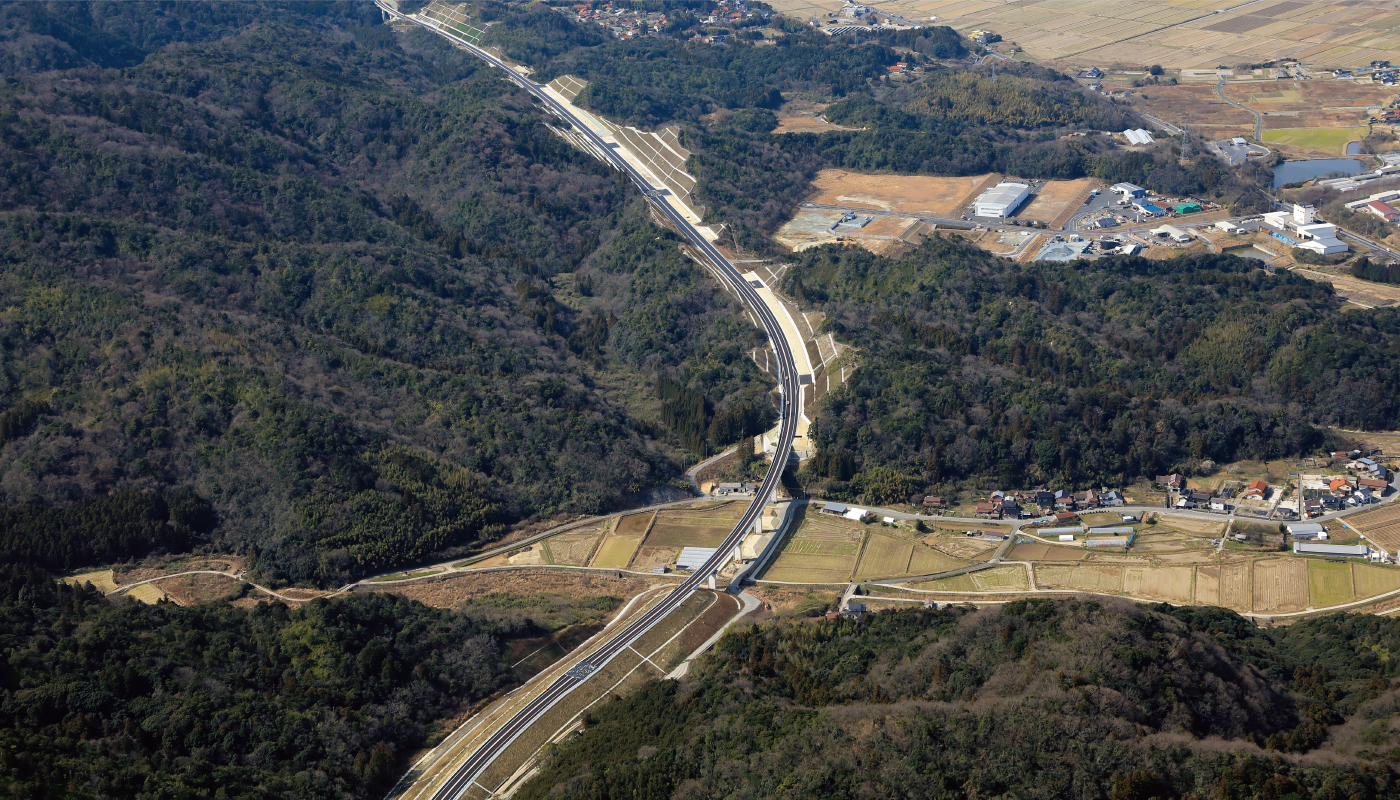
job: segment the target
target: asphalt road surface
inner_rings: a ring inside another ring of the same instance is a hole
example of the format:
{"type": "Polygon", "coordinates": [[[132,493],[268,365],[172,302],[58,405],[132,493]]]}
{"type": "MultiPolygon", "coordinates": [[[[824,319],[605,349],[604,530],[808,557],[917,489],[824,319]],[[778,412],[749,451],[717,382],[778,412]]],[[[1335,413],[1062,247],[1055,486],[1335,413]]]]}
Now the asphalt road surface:
{"type": "Polygon", "coordinates": [[[794,360],[779,322],[736,267],[661,197],[666,190],[653,186],[568,109],[496,57],[453,34],[402,13],[376,0],[376,5],[390,17],[414,23],[449,40],[500,70],[552,113],[571,124],[576,133],[587,138],[618,169],[626,173],[652,203],[699,252],[740,291],[747,306],[762,325],[777,356],[781,398],[781,432],[772,463],[751,506],[709,560],[661,602],[641,616],[592,655],[574,666],[510,718],[455,770],[451,777],[434,793],[433,800],[452,800],[467,791],[478,777],[507,747],[555,704],[672,611],[729,559],[733,550],[752,529],[767,500],[771,496],[790,457],[797,422],[799,385],[794,360]]]}

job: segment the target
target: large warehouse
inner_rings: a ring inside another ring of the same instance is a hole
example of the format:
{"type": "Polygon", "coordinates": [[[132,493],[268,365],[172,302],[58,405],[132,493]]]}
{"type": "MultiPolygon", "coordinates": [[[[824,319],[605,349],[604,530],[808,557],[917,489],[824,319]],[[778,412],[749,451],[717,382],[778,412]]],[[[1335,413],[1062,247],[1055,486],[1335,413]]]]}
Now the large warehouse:
{"type": "Polygon", "coordinates": [[[1029,195],[1029,186],[1021,183],[1002,182],[984,192],[976,198],[974,214],[979,217],[1006,218],[1014,213],[1029,195]]]}

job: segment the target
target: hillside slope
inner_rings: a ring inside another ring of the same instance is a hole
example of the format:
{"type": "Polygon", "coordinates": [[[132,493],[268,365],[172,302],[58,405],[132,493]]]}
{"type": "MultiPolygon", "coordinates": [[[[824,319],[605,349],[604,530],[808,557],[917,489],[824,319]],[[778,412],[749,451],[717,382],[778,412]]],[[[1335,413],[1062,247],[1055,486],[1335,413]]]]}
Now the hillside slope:
{"type": "MultiPolygon", "coordinates": [[[[0,499],[21,517],[121,490],[194,494],[213,510],[178,544],[247,552],[265,578],[332,584],[492,537],[516,519],[613,508],[635,492],[674,480],[682,459],[644,387],[659,373],[672,374],[719,409],[761,401],[766,389],[743,350],[759,340],[732,304],[678,252],[678,241],[646,222],[641,202],[622,177],[567,146],[543,124],[541,112],[506,82],[424,31],[395,35],[368,4],[73,4],[4,8],[9,39],[0,42],[14,71],[0,89],[0,339],[6,356],[1,374],[0,499]]],[[[134,531],[120,556],[176,544],[144,533],[126,510],[94,508],[88,518],[134,531]]],[[[33,554],[44,525],[33,521],[0,539],[7,554],[33,554]]],[[[48,552],[38,563],[63,570],[91,556],[82,549],[48,552]]]]}
{"type": "Polygon", "coordinates": [[[548,768],[521,791],[520,798],[715,797],[974,797],[989,796],[1107,798],[1192,797],[1396,797],[1394,664],[1375,654],[1400,638],[1400,622],[1363,617],[1331,617],[1264,634],[1229,611],[1148,609],[1124,603],[1019,601],[998,608],[883,612],[862,621],[810,621],[756,625],[726,636],[690,680],[658,682],[592,713],[585,732],[553,753],[548,768]],[[1289,754],[1312,751],[1304,761],[1289,754]]]}

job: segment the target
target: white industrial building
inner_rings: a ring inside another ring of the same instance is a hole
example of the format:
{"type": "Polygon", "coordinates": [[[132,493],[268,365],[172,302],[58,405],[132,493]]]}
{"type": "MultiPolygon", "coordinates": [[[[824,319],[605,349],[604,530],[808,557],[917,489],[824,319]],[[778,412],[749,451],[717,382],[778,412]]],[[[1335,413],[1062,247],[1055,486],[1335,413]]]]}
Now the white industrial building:
{"type": "Polygon", "coordinates": [[[1124,136],[1132,145],[1144,145],[1154,143],[1153,137],[1144,129],[1129,129],[1122,132],[1124,136]]]}
{"type": "Polygon", "coordinates": [[[1347,252],[1350,247],[1337,237],[1337,230],[1335,225],[1328,223],[1318,223],[1316,217],[1316,210],[1313,206],[1296,204],[1291,212],[1287,211],[1271,212],[1263,215],[1265,224],[1273,237],[1287,243],[1296,248],[1305,249],[1324,255],[1347,252]]]}
{"type": "Polygon", "coordinates": [[[1121,194],[1126,198],[1144,197],[1147,193],[1146,189],[1129,183],[1117,183],[1112,188],[1113,192],[1121,194]]]}
{"type": "Polygon", "coordinates": [[[1192,237],[1184,231],[1172,225],[1163,225],[1158,228],[1151,231],[1152,235],[1169,238],[1173,241],[1180,243],[1187,243],[1192,241],[1192,237]]]}
{"type": "Polygon", "coordinates": [[[1294,554],[1339,557],[1368,558],[1373,553],[1367,545],[1344,545],[1322,544],[1307,542],[1294,542],[1293,547],[1294,554]]]}
{"type": "Polygon", "coordinates": [[[1013,214],[1028,197],[1030,188],[1027,184],[1007,182],[1002,182],[980,194],[975,202],[974,215],[980,217],[1005,218],[1013,214]]]}

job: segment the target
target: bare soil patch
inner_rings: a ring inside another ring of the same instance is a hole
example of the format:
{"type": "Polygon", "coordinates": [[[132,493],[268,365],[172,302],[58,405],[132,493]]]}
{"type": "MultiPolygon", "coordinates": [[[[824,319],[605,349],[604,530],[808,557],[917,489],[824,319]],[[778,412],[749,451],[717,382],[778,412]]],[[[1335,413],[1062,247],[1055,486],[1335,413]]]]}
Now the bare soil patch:
{"type": "Polygon", "coordinates": [[[1190,567],[1175,567],[1147,568],[1129,567],[1125,570],[1123,586],[1124,592],[1135,597],[1158,599],[1180,603],[1189,603],[1192,599],[1193,578],[1195,570],[1190,567]]]}
{"type": "Polygon", "coordinates": [[[983,189],[996,183],[1000,176],[995,174],[961,177],[902,176],[896,175],[869,175],[834,169],[820,171],[814,181],[817,191],[807,199],[811,202],[833,205],[876,209],[923,216],[956,217],[963,213],[964,208],[983,189]]]}
{"type": "Polygon", "coordinates": [[[1051,227],[1060,227],[1077,211],[1082,207],[1093,189],[1102,185],[1100,181],[1088,178],[1068,181],[1047,181],[1028,205],[1015,216],[1020,219],[1036,220],[1051,223],[1051,227]]]}

